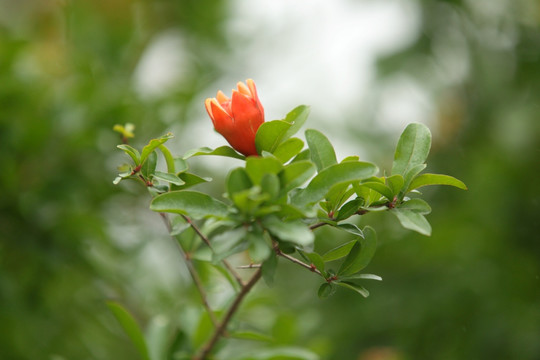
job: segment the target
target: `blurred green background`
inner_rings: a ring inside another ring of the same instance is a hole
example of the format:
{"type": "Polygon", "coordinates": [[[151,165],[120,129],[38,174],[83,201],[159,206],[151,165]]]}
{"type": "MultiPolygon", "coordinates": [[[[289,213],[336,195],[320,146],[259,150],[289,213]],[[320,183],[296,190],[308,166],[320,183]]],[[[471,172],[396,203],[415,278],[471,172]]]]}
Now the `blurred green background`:
{"type": "MultiPolygon", "coordinates": [[[[157,216],[147,210],[149,199],[144,190],[128,184],[112,185],[117,165],[127,160],[115,146],[120,140],[111,127],[128,122],[136,124],[135,146],[171,130],[176,134],[173,146],[180,154],[192,147],[222,145],[203,109],[203,99],[253,76],[269,118],[278,118],[300,102],[313,106],[310,126],[329,134],[342,158],[353,151],[389,170],[398,134],[407,122],[424,121],[434,132],[434,143],[427,170],[454,175],[470,186],[468,192],[442,187],[426,192],[434,210],[428,217],[434,230],[430,238],[401,230],[390,216],[369,214],[361,221],[375,226],[382,244],[367,271],[383,276],[384,282],[366,284],[372,295],[366,299],[342,290],[326,301],[317,299],[318,278],[284,263],[272,288],[260,284],[238,318],[275,337],[275,343],[235,343],[222,351],[222,358],[237,359],[242,351],[259,351],[279,346],[305,347],[323,359],[540,359],[540,25],[540,2],[533,0],[512,1],[389,1],[385,5],[372,1],[261,1],[183,0],[139,1],[0,0],[0,319],[0,359],[137,359],[135,351],[104,303],[113,298],[125,305],[151,333],[182,328],[189,333],[195,325],[197,295],[189,292],[189,279],[157,216]],[[367,59],[354,44],[372,43],[367,59]],[[407,37],[394,43],[395,28],[403,29],[407,37]],[[363,21],[370,12],[381,15],[370,24],[363,21]],[[317,51],[328,40],[336,46],[317,51]],[[339,98],[328,94],[342,88],[339,98]],[[379,41],[388,45],[376,51],[379,41]]],[[[219,184],[228,171],[211,159],[197,166],[219,184]]],[[[336,235],[321,228],[322,248],[336,235]]],[[[211,296],[223,290],[208,277],[211,296]]]]}

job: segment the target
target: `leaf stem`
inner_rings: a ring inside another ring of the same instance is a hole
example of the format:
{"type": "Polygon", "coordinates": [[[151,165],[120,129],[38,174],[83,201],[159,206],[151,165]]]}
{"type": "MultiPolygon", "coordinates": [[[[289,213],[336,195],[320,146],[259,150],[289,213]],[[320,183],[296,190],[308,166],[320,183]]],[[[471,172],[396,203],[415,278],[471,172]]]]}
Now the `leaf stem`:
{"type": "Polygon", "coordinates": [[[223,335],[225,331],[227,326],[235,313],[238,309],[241,303],[245,297],[261,277],[262,271],[260,267],[245,285],[243,285],[240,292],[237,294],[235,299],[231,306],[228,310],[218,327],[215,330],[212,336],[206,345],[202,349],[199,355],[196,355],[192,360],[205,360],[211,352],[217,342],[223,335]]]}

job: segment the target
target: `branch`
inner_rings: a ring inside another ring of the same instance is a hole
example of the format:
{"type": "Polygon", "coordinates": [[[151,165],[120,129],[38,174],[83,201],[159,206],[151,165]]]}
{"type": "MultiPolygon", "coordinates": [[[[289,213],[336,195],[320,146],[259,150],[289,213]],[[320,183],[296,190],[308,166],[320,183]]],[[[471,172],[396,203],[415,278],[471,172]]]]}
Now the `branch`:
{"type": "Polygon", "coordinates": [[[284,253],[277,247],[275,249],[276,254],[288,260],[317,274],[324,278],[326,280],[327,280],[325,276],[315,267],[304,262],[294,257],[284,253]]]}
{"type": "Polygon", "coordinates": [[[205,360],[211,352],[214,347],[219,339],[223,336],[224,332],[232,317],[238,309],[242,301],[249,292],[261,277],[263,269],[259,268],[247,283],[243,285],[241,291],[237,295],[234,301],[221,322],[214,332],[211,338],[208,342],[202,349],[199,355],[195,356],[192,360],[205,360]]]}
{"type": "MultiPolygon", "coordinates": [[[[208,238],[202,232],[198,227],[189,217],[185,215],[181,215],[186,222],[191,226],[196,233],[207,246],[212,250],[213,250],[212,246],[208,238]]],[[[227,269],[232,275],[241,287],[244,286],[244,282],[240,276],[228,262],[224,259],[222,262],[227,269]]]]}
{"type": "MultiPolygon", "coordinates": [[[[191,277],[199,293],[202,302],[204,307],[209,315],[211,321],[215,328],[219,325],[216,317],[207,300],[207,295],[197,271],[191,259],[183,249],[175,238],[172,235],[171,237],[177,246],[179,251],[183,257],[191,277]]],[[[161,216],[169,233],[171,233],[172,228],[169,219],[166,214],[160,212],[160,216],[161,216]]]]}

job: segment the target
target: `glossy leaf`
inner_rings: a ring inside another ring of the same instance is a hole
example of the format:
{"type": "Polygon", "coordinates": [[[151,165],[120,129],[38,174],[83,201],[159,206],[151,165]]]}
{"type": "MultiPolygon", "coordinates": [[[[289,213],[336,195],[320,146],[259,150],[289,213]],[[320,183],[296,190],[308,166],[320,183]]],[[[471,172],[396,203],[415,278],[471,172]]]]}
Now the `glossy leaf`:
{"type": "Polygon", "coordinates": [[[140,158],[140,154],[137,149],[136,149],[129,145],[125,144],[120,144],[122,145],[117,145],[117,148],[122,150],[128,155],[131,157],[135,164],[135,165],[139,165],[141,163],[140,158]]]}
{"type": "Polygon", "coordinates": [[[289,138],[298,132],[303,125],[307,119],[310,112],[310,107],[305,105],[300,105],[295,108],[286,115],[284,121],[290,123],[291,127],[287,131],[284,138],[289,138]]]}
{"type": "Polygon", "coordinates": [[[172,133],[169,133],[159,138],[150,140],[150,141],[147,145],[143,147],[141,154],[141,163],[145,163],[144,162],[149,155],[151,153],[157,148],[168,140],[174,137],[172,133]]]}
{"type": "Polygon", "coordinates": [[[168,212],[188,215],[193,218],[197,219],[205,217],[226,217],[228,208],[226,204],[203,193],[192,191],[172,191],[155,197],[151,203],[150,209],[157,212],[168,212]]]}
{"type": "Polygon", "coordinates": [[[430,185],[448,185],[456,187],[460,189],[467,190],[467,186],[461,181],[451,176],[439,174],[422,174],[413,179],[408,188],[406,192],[409,192],[420,187],[430,185]]]}
{"type": "MultiPolygon", "coordinates": [[[[402,189],[404,185],[404,179],[402,175],[398,174],[397,174],[386,178],[386,183],[387,185],[391,190],[394,196],[398,195],[402,189]]],[[[394,198],[390,198],[391,201],[394,198]]]]}
{"type": "Polygon", "coordinates": [[[226,181],[227,191],[229,198],[233,199],[233,195],[240,192],[251,188],[253,184],[248,174],[244,168],[236,168],[230,172],[228,176],[226,181]]]}
{"type": "Polygon", "coordinates": [[[265,157],[248,157],[246,160],[246,166],[245,168],[253,184],[258,185],[260,184],[262,179],[267,173],[278,174],[284,166],[276,159],[271,157],[263,158],[265,157]]]}
{"type": "Polygon", "coordinates": [[[368,265],[375,253],[377,246],[377,237],[374,229],[366,225],[363,231],[364,236],[358,239],[357,243],[354,245],[349,254],[338,271],[338,275],[346,276],[354,274],[360,271],[368,265]]]}
{"type": "Polygon", "coordinates": [[[305,133],[306,140],[311,154],[311,160],[316,164],[318,172],[328,167],[337,163],[337,161],[334,148],[326,136],[320,132],[316,130],[308,129],[305,133]]]}
{"type": "Polygon", "coordinates": [[[348,223],[342,223],[344,224],[339,224],[335,226],[336,228],[350,233],[354,235],[362,237],[364,236],[363,231],[359,229],[356,225],[348,223]]]}
{"type": "Polygon", "coordinates": [[[427,202],[419,198],[415,198],[404,202],[399,205],[398,208],[404,210],[408,210],[425,215],[430,213],[431,212],[431,208],[427,202]]]}
{"type": "Polygon", "coordinates": [[[138,324],[131,314],[120,304],[116,302],[112,301],[108,301],[107,305],[113,314],[135,346],[138,352],[144,360],[150,360],[147,345],[143,334],[138,324]]]}
{"type": "Polygon", "coordinates": [[[346,281],[340,282],[342,281],[337,281],[336,284],[354,291],[366,298],[369,296],[369,291],[360,285],[350,282],[346,281]]]}
{"type": "Polygon", "coordinates": [[[396,148],[392,170],[392,175],[401,174],[399,175],[404,175],[412,168],[420,164],[424,164],[430,151],[431,143],[431,134],[429,130],[425,125],[418,123],[412,123],[407,126],[403,132],[399,140],[396,148]]]}
{"type": "Polygon", "coordinates": [[[331,283],[326,282],[322,284],[321,285],[318,290],[318,297],[322,299],[324,299],[332,295],[335,291],[335,285],[331,283]]]}
{"type": "Polygon", "coordinates": [[[183,157],[185,159],[196,156],[209,156],[207,155],[221,156],[239,159],[244,159],[246,157],[236,152],[232,147],[228,146],[222,146],[215,149],[212,149],[208,147],[203,147],[196,149],[191,150],[185,153],[183,157]]]}
{"type": "MultiPolygon", "coordinates": [[[[404,188],[408,188],[413,179],[421,172],[426,168],[426,164],[419,164],[415,166],[414,166],[408,170],[406,174],[404,176],[404,188]]],[[[406,194],[405,193],[404,190],[401,194],[402,196],[406,194]]]]}
{"type": "MultiPolygon", "coordinates": [[[[168,182],[175,185],[179,186],[184,184],[186,183],[177,176],[178,175],[156,171],[153,176],[157,179],[168,182]]],[[[148,161],[148,159],[146,163],[150,162],[148,161]]]]}
{"type": "Polygon", "coordinates": [[[347,256],[352,248],[357,242],[356,240],[352,240],[326,252],[322,257],[323,262],[327,262],[337,260],[347,256]]]}
{"type": "Polygon", "coordinates": [[[268,231],[279,239],[285,241],[295,244],[307,249],[313,246],[314,235],[307,225],[300,221],[289,221],[285,222],[274,216],[270,216],[262,219],[262,224],[268,231]]]}
{"type": "Polygon", "coordinates": [[[364,203],[363,199],[357,198],[346,203],[340,208],[338,212],[335,220],[339,222],[340,221],[344,220],[355,214],[363,204],[364,203]]]}
{"type": "Polygon", "coordinates": [[[183,172],[176,175],[185,183],[183,185],[177,186],[174,187],[174,190],[179,190],[188,188],[196,185],[202,183],[208,182],[212,180],[212,178],[206,177],[201,177],[197,175],[191,173],[185,172],[183,172]]]}
{"type": "Polygon", "coordinates": [[[146,179],[149,179],[154,175],[157,164],[157,152],[153,152],[148,155],[147,159],[142,166],[140,172],[146,179]]]}
{"type": "Polygon", "coordinates": [[[291,127],[291,123],[281,120],[274,120],[261,124],[257,131],[255,138],[255,142],[258,153],[261,154],[263,150],[268,152],[273,153],[281,142],[286,139],[285,135],[291,127]]]}
{"type": "Polygon", "coordinates": [[[361,279],[374,280],[380,281],[384,280],[380,276],[372,274],[355,274],[347,276],[339,277],[339,279],[344,281],[347,280],[357,280],[361,279]]]}
{"type": "Polygon", "coordinates": [[[278,145],[273,154],[277,158],[283,163],[285,163],[301,152],[304,146],[304,142],[298,138],[291,138],[284,141],[278,145]]]}
{"type": "Polygon", "coordinates": [[[284,194],[295,188],[300,186],[313,176],[316,171],[315,167],[313,163],[309,161],[297,161],[299,162],[294,162],[285,166],[281,172],[279,173],[279,177],[283,194],[284,194]]]}
{"type": "Polygon", "coordinates": [[[304,253],[304,254],[315,267],[320,271],[324,273],[325,269],[324,260],[323,262],[322,256],[317,253],[304,253]]]}
{"type": "Polygon", "coordinates": [[[291,162],[295,162],[307,160],[310,160],[310,150],[308,149],[304,149],[296,156],[295,156],[291,162]]]}
{"type": "Polygon", "coordinates": [[[299,206],[304,206],[321,200],[332,187],[337,184],[351,182],[360,181],[374,175],[377,171],[377,167],[371,163],[363,162],[347,162],[333,165],[323,170],[316,175],[305,189],[299,192],[292,198],[292,202],[299,206]]]}
{"type": "Polygon", "coordinates": [[[398,219],[402,226],[407,229],[412,230],[424,235],[429,236],[431,235],[431,226],[424,216],[420,213],[409,210],[397,208],[393,208],[390,212],[394,214],[398,219]]]}
{"type": "Polygon", "coordinates": [[[382,183],[376,182],[365,182],[361,185],[376,191],[385,197],[390,201],[392,201],[394,196],[392,189],[386,185],[382,183]]]}

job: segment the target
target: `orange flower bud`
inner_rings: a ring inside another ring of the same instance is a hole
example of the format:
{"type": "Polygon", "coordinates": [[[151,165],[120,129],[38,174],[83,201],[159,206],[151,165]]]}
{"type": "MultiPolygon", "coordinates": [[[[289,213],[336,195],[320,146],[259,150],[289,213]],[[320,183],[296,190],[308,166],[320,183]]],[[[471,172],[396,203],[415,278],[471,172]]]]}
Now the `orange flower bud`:
{"type": "Polygon", "coordinates": [[[259,127],[264,121],[264,110],[259,100],[254,82],[249,78],[244,85],[241,81],[237,85],[237,90],[232,90],[232,97],[228,98],[223,92],[218,91],[216,98],[208,98],[205,102],[206,109],[213,123],[215,130],[223,136],[234,149],[246,156],[254,155],[258,155],[255,144],[255,135],[259,127]]]}

